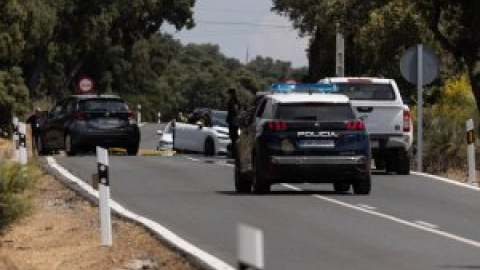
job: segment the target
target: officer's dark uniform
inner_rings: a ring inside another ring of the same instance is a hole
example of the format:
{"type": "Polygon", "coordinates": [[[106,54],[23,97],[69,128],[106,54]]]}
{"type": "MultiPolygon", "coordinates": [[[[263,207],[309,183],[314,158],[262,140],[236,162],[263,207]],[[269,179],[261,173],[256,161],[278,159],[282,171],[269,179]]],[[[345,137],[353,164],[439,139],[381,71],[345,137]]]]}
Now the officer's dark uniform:
{"type": "Polygon", "coordinates": [[[228,91],[229,94],[229,98],[227,106],[227,116],[226,120],[228,124],[229,130],[229,135],[232,142],[232,152],[235,156],[236,152],[236,148],[235,144],[238,138],[238,126],[236,121],[239,111],[239,107],[240,105],[236,95],[235,90],[234,88],[230,88],[228,91]]]}

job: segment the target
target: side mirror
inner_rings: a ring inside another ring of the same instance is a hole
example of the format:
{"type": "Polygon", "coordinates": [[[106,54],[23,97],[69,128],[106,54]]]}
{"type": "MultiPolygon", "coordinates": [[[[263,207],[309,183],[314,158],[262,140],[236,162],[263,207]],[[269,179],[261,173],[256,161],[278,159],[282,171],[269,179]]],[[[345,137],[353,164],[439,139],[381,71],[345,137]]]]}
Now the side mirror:
{"type": "Polygon", "coordinates": [[[156,134],[159,135],[163,135],[163,131],[161,130],[157,130],[156,134]]]}

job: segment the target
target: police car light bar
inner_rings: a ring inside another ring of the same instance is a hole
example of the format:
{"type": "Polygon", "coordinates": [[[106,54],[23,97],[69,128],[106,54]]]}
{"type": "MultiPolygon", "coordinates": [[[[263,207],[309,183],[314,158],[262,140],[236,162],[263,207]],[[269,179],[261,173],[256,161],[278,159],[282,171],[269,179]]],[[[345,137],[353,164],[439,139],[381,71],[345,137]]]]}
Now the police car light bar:
{"type": "Polygon", "coordinates": [[[277,93],[334,93],[339,92],[333,84],[325,83],[314,83],[310,84],[302,83],[298,84],[290,83],[275,83],[270,86],[270,91],[277,93]]]}

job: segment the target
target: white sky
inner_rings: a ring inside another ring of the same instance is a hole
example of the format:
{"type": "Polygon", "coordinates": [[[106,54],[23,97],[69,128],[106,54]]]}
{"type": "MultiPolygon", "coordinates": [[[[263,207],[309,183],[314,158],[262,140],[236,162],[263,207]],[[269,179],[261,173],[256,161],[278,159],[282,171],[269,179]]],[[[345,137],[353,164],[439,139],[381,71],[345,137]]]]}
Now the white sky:
{"type": "Polygon", "coordinates": [[[290,61],[294,67],[307,66],[306,50],[308,42],[307,38],[299,38],[297,33],[291,26],[287,18],[279,16],[269,10],[273,3],[269,0],[196,0],[194,11],[194,18],[197,25],[194,29],[177,32],[171,27],[167,27],[166,31],[170,33],[185,44],[190,43],[207,43],[218,44],[222,53],[229,57],[237,58],[244,64],[247,56],[247,48],[250,61],[258,55],[271,57],[279,60],[290,61]]]}

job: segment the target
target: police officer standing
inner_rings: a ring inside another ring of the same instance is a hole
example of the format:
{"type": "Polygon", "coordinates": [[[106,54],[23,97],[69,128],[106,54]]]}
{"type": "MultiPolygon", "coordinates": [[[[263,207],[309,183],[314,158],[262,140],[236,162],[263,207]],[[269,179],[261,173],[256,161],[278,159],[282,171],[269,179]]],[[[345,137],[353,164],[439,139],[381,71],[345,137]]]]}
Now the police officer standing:
{"type": "Polygon", "coordinates": [[[44,119],[41,118],[45,117],[42,114],[41,110],[38,108],[36,108],[34,114],[33,114],[28,118],[26,122],[31,125],[32,143],[32,149],[35,154],[35,150],[39,150],[38,148],[40,136],[41,128],[41,123],[44,119]]]}
{"type": "Polygon", "coordinates": [[[229,130],[229,134],[232,144],[232,153],[234,157],[236,154],[236,142],[238,138],[238,126],[236,121],[239,113],[240,107],[240,105],[237,97],[235,88],[230,88],[228,91],[229,97],[227,105],[227,114],[226,121],[228,124],[229,130]]]}

